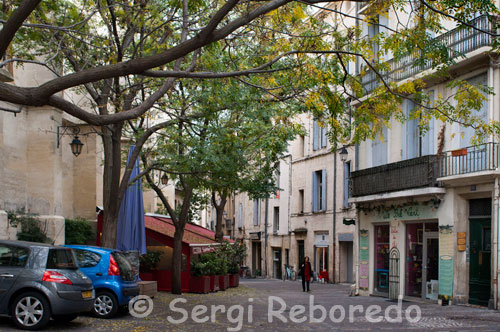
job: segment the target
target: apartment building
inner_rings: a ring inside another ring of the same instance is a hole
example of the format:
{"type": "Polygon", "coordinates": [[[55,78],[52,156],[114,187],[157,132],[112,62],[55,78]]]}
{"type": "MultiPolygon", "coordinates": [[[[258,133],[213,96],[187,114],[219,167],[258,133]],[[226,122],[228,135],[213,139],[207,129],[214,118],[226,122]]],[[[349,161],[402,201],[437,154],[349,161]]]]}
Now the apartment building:
{"type": "MultiPolygon", "coordinates": [[[[319,122],[307,115],[302,115],[299,120],[309,134],[305,136],[300,136],[292,142],[290,148],[292,159],[290,225],[292,250],[291,255],[291,265],[298,266],[305,256],[309,256],[314,270],[318,274],[325,280],[333,282],[353,282],[355,277],[355,261],[354,248],[358,245],[355,235],[355,212],[354,205],[348,202],[349,194],[349,178],[351,170],[355,166],[353,158],[342,160],[337,151],[333,151],[332,147],[326,136],[327,128],[321,126],[319,122]]],[[[350,157],[354,156],[353,149],[347,148],[351,152],[350,157]]]]}
{"type": "MultiPolygon", "coordinates": [[[[361,143],[355,149],[356,168],[351,174],[351,203],[355,203],[357,208],[356,225],[359,244],[357,285],[361,294],[380,295],[395,299],[401,297],[417,297],[434,301],[476,304],[498,308],[499,210],[499,160],[498,137],[489,136],[483,144],[471,146],[474,129],[432,119],[426,132],[421,131],[418,119],[401,123],[393,118],[390,128],[383,128],[383,138],[361,143]]],[[[449,30],[437,37],[449,47],[466,55],[457,59],[452,69],[454,78],[466,80],[471,84],[482,84],[493,88],[496,95],[488,95],[480,110],[473,115],[486,121],[500,121],[500,73],[497,62],[489,53],[493,39],[486,31],[493,31],[493,26],[488,17],[478,15],[467,29],[457,29],[449,22],[449,30]]],[[[411,58],[400,62],[388,60],[392,72],[385,76],[387,80],[399,82],[417,77],[424,77],[431,72],[430,66],[413,67],[411,58]]],[[[446,82],[426,80],[429,95],[448,97],[456,92],[446,82]]],[[[370,92],[379,84],[373,72],[362,77],[364,87],[370,92]]],[[[385,23],[390,27],[396,27],[397,15],[389,10],[385,23]]],[[[403,112],[408,112],[416,106],[406,99],[401,105],[403,112]]],[[[357,14],[361,17],[369,4],[360,4],[357,14]]]]}
{"type": "MultiPolygon", "coordinates": [[[[248,249],[247,265],[251,274],[282,279],[285,265],[291,266],[297,272],[305,256],[309,256],[314,270],[318,276],[326,282],[355,282],[355,253],[357,242],[355,234],[355,212],[354,205],[348,202],[349,188],[349,175],[354,166],[354,160],[350,159],[342,161],[338,153],[334,153],[326,135],[327,129],[308,115],[302,115],[295,120],[302,124],[307,134],[296,138],[290,145],[288,156],[281,160],[277,177],[277,186],[281,189],[269,199],[252,200],[245,194],[235,195],[235,217],[238,230],[234,238],[244,239],[248,249]]],[[[353,147],[347,149],[354,156],[353,147]]]]}
{"type": "Polygon", "coordinates": [[[282,279],[284,271],[284,264],[292,265],[291,260],[292,251],[289,213],[291,200],[290,196],[291,176],[291,155],[280,161],[276,177],[276,184],[281,189],[267,199],[252,199],[245,193],[236,194],[234,200],[234,207],[235,225],[234,238],[243,241],[247,248],[247,256],[246,263],[250,276],[261,276],[282,279]]]}

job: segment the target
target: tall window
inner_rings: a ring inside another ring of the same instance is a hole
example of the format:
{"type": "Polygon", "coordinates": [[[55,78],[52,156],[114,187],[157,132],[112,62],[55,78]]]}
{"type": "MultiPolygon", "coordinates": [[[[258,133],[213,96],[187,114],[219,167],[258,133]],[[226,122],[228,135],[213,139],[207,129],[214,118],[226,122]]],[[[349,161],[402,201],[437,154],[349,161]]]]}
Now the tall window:
{"type": "Polygon", "coordinates": [[[261,209],[261,201],[257,199],[258,200],[254,200],[253,217],[253,225],[256,226],[260,225],[261,209]]]}
{"type": "Polygon", "coordinates": [[[243,228],[243,215],[242,217],[243,212],[243,208],[242,203],[239,203],[238,206],[238,228],[241,229],[243,228]]]}
{"type": "MultiPolygon", "coordinates": [[[[427,131],[423,132],[419,124],[420,118],[408,119],[404,125],[402,141],[402,159],[410,159],[427,155],[434,154],[434,119],[430,119],[429,122],[427,131]]],[[[416,106],[411,100],[405,100],[403,104],[403,110],[408,118],[416,106]]],[[[432,104],[434,91],[429,91],[431,105],[432,104]]]]}
{"type": "Polygon", "coordinates": [[[378,136],[372,142],[372,157],[372,167],[374,167],[382,165],[387,164],[387,156],[388,152],[387,141],[387,135],[388,131],[386,127],[384,127],[382,131],[382,133],[383,139],[378,136]]]}
{"type": "Polygon", "coordinates": [[[304,213],[304,190],[302,189],[300,190],[299,191],[299,213],[304,213]]]}
{"type": "MultiPolygon", "coordinates": [[[[471,140],[475,132],[474,128],[468,127],[460,126],[460,148],[471,146],[471,140]]],[[[482,92],[481,92],[487,99],[483,101],[482,106],[480,110],[472,110],[471,115],[487,123],[489,118],[488,110],[489,108],[488,103],[489,97],[482,92]]],[[[483,85],[483,86],[488,84],[487,77],[486,73],[466,80],[471,85],[479,86],[483,85]]]]}
{"type": "Polygon", "coordinates": [[[327,134],[326,128],[320,126],[318,122],[319,121],[314,121],[313,124],[313,150],[318,150],[323,148],[327,146],[327,137],[326,132],[327,134]]]}
{"type": "Polygon", "coordinates": [[[280,166],[279,162],[277,167],[276,174],[276,185],[278,188],[279,191],[280,189],[279,190],[280,186],[280,166]]]}
{"type": "Polygon", "coordinates": [[[305,147],[304,141],[305,143],[305,137],[302,135],[300,135],[299,138],[299,152],[298,157],[304,157],[305,153],[304,151],[305,147]]]}
{"type": "Polygon", "coordinates": [[[326,171],[325,169],[313,172],[313,212],[326,211],[326,171]]]}
{"type": "Polygon", "coordinates": [[[348,203],[349,195],[349,181],[351,169],[351,165],[350,161],[348,161],[344,163],[344,183],[343,204],[344,208],[348,208],[349,206],[349,201],[348,203]]]}
{"type": "Polygon", "coordinates": [[[420,140],[419,119],[414,118],[410,119],[413,109],[417,106],[413,102],[409,100],[405,100],[403,104],[405,116],[408,118],[404,126],[406,128],[403,132],[404,137],[402,141],[403,145],[403,159],[411,159],[420,156],[420,140]]]}
{"type": "Polygon", "coordinates": [[[273,222],[273,232],[276,233],[279,231],[279,207],[274,207],[273,222]]]}

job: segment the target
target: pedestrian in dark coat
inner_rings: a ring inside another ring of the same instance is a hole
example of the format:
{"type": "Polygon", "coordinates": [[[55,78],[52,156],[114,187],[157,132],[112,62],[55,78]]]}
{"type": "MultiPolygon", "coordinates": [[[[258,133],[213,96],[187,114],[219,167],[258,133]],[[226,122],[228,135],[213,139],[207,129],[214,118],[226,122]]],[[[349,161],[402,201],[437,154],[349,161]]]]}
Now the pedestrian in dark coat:
{"type": "Polygon", "coordinates": [[[306,284],[307,286],[307,292],[311,291],[310,290],[310,280],[313,274],[313,273],[310,261],[308,256],[306,256],[303,263],[300,268],[300,272],[299,273],[302,279],[302,286],[304,293],[306,290],[306,284]]]}

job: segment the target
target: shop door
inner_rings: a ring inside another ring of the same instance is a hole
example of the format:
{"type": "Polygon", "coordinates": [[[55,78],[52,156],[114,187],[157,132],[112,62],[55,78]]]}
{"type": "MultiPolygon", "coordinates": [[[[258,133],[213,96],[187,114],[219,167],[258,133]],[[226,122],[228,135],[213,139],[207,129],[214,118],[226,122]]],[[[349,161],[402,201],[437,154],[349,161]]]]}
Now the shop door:
{"type": "Polygon", "coordinates": [[[274,273],[274,278],[278,279],[282,279],[282,252],[280,249],[276,249],[274,250],[273,251],[273,255],[274,273]]]}
{"type": "Polygon", "coordinates": [[[298,249],[298,256],[297,271],[299,270],[302,263],[304,263],[305,256],[304,249],[304,240],[299,240],[297,241],[298,249]]]}
{"type": "Polygon", "coordinates": [[[484,219],[470,219],[470,252],[469,281],[469,303],[487,306],[490,298],[491,268],[491,219],[486,218],[484,219]]]}
{"type": "Polygon", "coordinates": [[[252,245],[252,265],[253,275],[256,276],[261,276],[261,243],[259,242],[253,242],[252,245]]]}
{"type": "Polygon", "coordinates": [[[438,283],[439,255],[439,232],[424,232],[423,238],[424,244],[423,251],[423,255],[424,259],[422,263],[422,278],[424,282],[422,284],[422,297],[428,299],[438,301],[438,283]]]}

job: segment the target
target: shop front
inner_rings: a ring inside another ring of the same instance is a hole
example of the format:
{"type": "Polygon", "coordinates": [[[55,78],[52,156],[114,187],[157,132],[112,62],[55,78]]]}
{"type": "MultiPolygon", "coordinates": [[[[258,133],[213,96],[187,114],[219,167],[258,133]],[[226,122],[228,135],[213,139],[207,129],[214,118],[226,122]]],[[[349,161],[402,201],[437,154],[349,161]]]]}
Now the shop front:
{"type": "MultiPolygon", "coordinates": [[[[396,299],[400,297],[417,297],[429,300],[437,301],[439,293],[440,273],[440,231],[437,212],[439,207],[435,200],[409,203],[395,202],[361,207],[362,213],[360,213],[359,280],[358,285],[362,293],[389,297],[396,299]]],[[[446,276],[453,275],[453,265],[451,265],[451,271],[447,271],[446,276]]],[[[440,282],[449,283],[449,278],[445,278],[440,282]]],[[[444,285],[444,291],[449,285],[444,285]]]]}

